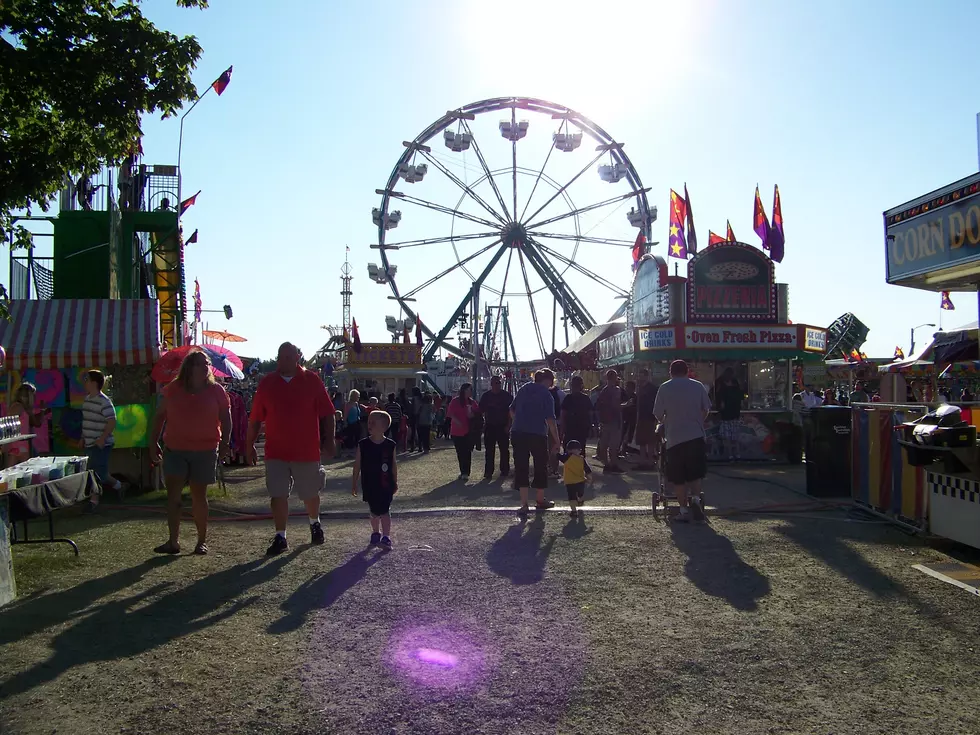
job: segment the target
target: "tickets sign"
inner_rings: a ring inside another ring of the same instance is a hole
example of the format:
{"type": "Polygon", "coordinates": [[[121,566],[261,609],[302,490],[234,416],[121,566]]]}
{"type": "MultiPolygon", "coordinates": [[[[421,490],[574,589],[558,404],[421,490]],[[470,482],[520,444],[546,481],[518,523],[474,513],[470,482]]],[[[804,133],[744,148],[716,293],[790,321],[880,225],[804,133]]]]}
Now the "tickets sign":
{"type": "Polygon", "coordinates": [[[760,327],[725,327],[717,326],[709,327],[687,326],[684,331],[685,344],[689,348],[703,347],[716,348],[736,348],[757,347],[769,349],[775,348],[796,349],[798,345],[798,331],[796,326],[760,327]]]}

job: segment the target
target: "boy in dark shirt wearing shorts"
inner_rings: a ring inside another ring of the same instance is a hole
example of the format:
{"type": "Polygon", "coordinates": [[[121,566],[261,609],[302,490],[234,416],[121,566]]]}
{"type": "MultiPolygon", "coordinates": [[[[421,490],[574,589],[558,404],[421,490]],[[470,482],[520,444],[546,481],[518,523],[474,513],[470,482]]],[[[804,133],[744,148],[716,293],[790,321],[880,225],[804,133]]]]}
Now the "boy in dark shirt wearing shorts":
{"type": "Polygon", "coordinates": [[[356,497],[359,477],[361,481],[362,498],[369,506],[372,530],[370,545],[388,549],[392,549],[391,532],[390,505],[397,490],[396,443],[385,435],[391,424],[391,415],[377,409],[368,416],[368,436],[358,443],[353,471],[352,495],[356,497]]]}

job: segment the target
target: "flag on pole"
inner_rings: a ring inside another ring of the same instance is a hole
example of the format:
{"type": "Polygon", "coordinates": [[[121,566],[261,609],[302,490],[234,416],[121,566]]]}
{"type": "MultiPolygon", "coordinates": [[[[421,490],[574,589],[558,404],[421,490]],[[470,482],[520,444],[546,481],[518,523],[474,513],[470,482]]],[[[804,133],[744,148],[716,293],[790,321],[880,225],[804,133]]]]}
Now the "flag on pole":
{"type": "Polygon", "coordinates": [[[894,354],[894,359],[901,360],[905,358],[905,355],[903,350],[900,346],[896,346],[894,354]]]}
{"type": "Polygon", "coordinates": [[[196,228],[192,235],[185,241],[185,245],[189,244],[193,244],[198,242],[198,231],[196,228]]]}
{"type": "Polygon", "coordinates": [[[684,190],[684,194],[686,214],[686,220],[687,250],[689,255],[694,256],[697,252],[697,241],[692,209],[685,181],[684,190]]]}
{"type": "Polygon", "coordinates": [[[632,268],[635,272],[641,258],[646,253],[646,237],[642,230],[638,234],[632,249],[632,268]]]}
{"type": "Polygon", "coordinates": [[[941,310],[955,310],[955,307],[951,300],[949,291],[942,291],[941,294],[941,310]]]}
{"type": "Polygon", "coordinates": [[[773,203],[771,228],[769,232],[769,237],[770,257],[775,262],[781,262],[784,256],[784,243],[783,220],[781,210],[781,202],[778,187],[778,185],[774,187],[774,198],[773,203]]]}
{"type": "Polygon", "coordinates": [[[222,73],[211,85],[215,92],[220,96],[230,83],[233,69],[233,66],[229,66],[229,68],[222,73]]]}
{"type": "Polygon", "coordinates": [[[406,322],[403,327],[403,344],[407,345],[411,344],[410,333],[410,328],[406,322]]]}
{"type": "Polygon", "coordinates": [[[416,328],[415,333],[417,346],[421,348],[423,345],[423,338],[422,323],[420,317],[416,313],[416,328]]]}
{"type": "Polygon", "coordinates": [[[726,234],[727,242],[737,242],[737,241],[732,228],[730,224],[730,221],[726,220],[726,225],[727,229],[726,234]]]}
{"type": "Polygon", "coordinates": [[[670,195],[669,233],[668,256],[687,260],[687,248],[685,236],[686,203],[684,199],[671,188],[670,195]]]}
{"type": "Polygon", "coordinates": [[[198,279],[195,279],[194,304],[194,322],[201,322],[202,308],[202,302],[200,288],[198,279]]]}
{"type": "Polygon", "coordinates": [[[726,238],[719,235],[709,230],[709,239],[708,243],[709,247],[720,244],[726,242],[726,238]]]}
{"type": "Polygon", "coordinates": [[[760,238],[762,242],[762,246],[764,250],[770,250],[769,239],[770,225],[762,204],[758,186],[757,185],[755,193],[755,199],[753,219],[753,229],[760,238]]]}
{"type": "Polygon", "coordinates": [[[356,322],[355,318],[352,322],[352,348],[355,353],[361,353],[361,341],[358,328],[356,322]]]}
{"type": "Polygon", "coordinates": [[[179,212],[178,216],[182,216],[185,211],[196,203],[196,197],[201,193],[201,189],[199,191],[189,198],[181,202],[179,206],[179,212]]]}

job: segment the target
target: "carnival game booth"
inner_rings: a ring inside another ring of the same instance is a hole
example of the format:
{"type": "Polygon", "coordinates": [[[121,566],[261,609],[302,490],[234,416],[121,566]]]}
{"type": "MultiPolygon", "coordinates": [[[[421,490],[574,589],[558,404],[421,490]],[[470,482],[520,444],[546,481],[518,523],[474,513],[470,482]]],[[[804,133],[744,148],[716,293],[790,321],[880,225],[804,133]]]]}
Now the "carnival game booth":
{"type": "MultiPolygon", "coordinates": [[[[706,385],[713,400],[715,383],[729,367],[745,391],[738,442],[742,459],[800,461],[801,433],[791,410],[795,361],[822,363],[827,349],[827,329],[788,321],[786,285],[775,283],[773,261],[759,249],[734,241],[707,247],[688,262],[687,277],[668,276],[664,259],[648,255],[641,259],[634,280],[627,315],[627,331],[600,342],[600,367],[626,367],[629,376],[641,367],[649,368],[654,381],[667,380],[670,362],[680,358],[688,362],[691,376],[706,385]]],[[[713,411],[706,425],[710,460],[724,459],[718,416],[713,411]]]]}
{"type": "Polygon", "coordinates": [[[402,388],[408,391],[424,382],[425,376],[421,347],[413,344],[365,343],[360,346],[360,352],[349,347],[343,366],[334,371],[331,376],[345,396],[352,388],[361,391],[363,403],[370,396],[384,398],[390,393],[398,393],[402,388]]]}
{"type": "MultiPolygon", "coordinates": [[[[889,284],[935,292],[937,299],[942,291],[977,292],[980,282],[980,172],[918,197],[883,213],[886,279],[889,284]]],[[[974,439],[969,446],[947,447],[948,452],[936,450],[933,454],[957,454],[971,461],[939,459],[918,466],[924,473],[922,508],[932,533],[980,548],[980,462],[974,461],[977,451],[974,439]]],[[[977,359],[965,329],[959,335],[939,334],[931,345],[932,355],[920,354],[908,368],[908,372],[933,370],[930,382],[957,369],[969,369],[977,359]]],[[[905,462],[909,461],[909,448],[902,445],[905,462]]]]}

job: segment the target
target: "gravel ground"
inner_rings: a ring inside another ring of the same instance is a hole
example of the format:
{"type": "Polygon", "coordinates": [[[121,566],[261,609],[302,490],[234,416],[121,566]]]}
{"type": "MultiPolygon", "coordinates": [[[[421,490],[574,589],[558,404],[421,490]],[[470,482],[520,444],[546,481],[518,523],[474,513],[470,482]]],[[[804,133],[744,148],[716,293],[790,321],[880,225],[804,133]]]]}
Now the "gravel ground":
{"type": "MultiPolygon", "coordinates": [[[[644,515],[589,514],[577,522],[554,510],[522,521],[513,514],[466,512],[395,517],[394,552],[365,549],[369,528],[363,520],[330,520],[325,547],[310,547],[304,521],[290,525],[291,552],[270,561],[261,555],[271,536],[268,522],[216,522],[209,557],[150,558],[148,550],[162,539],[162,520],[109,511],[101,518],[68,518],[62,523],[83,548],[77,562],[62,548],[18,547],[15,562],[22,599],[0,612],[0,732],[7,733],[465,733],[610,735],[624,733],[979,733],[977,659],[980,625],[976,597],[914,571],[910,565],[941,559],[942,555],[884,524],[854,522],[842,513],[719,517],[709,526],[665,526],[644,515]]],[[[716,505],[799,501],[788,490],[716,476],[716,505]]],[[[423,479],[454,475],[445,452],[412,463],[416,479],[403,474],[404,495],[426,496],[423,479]]],[[[629,475],[630,496],[649,497],[629,475]]]]}

